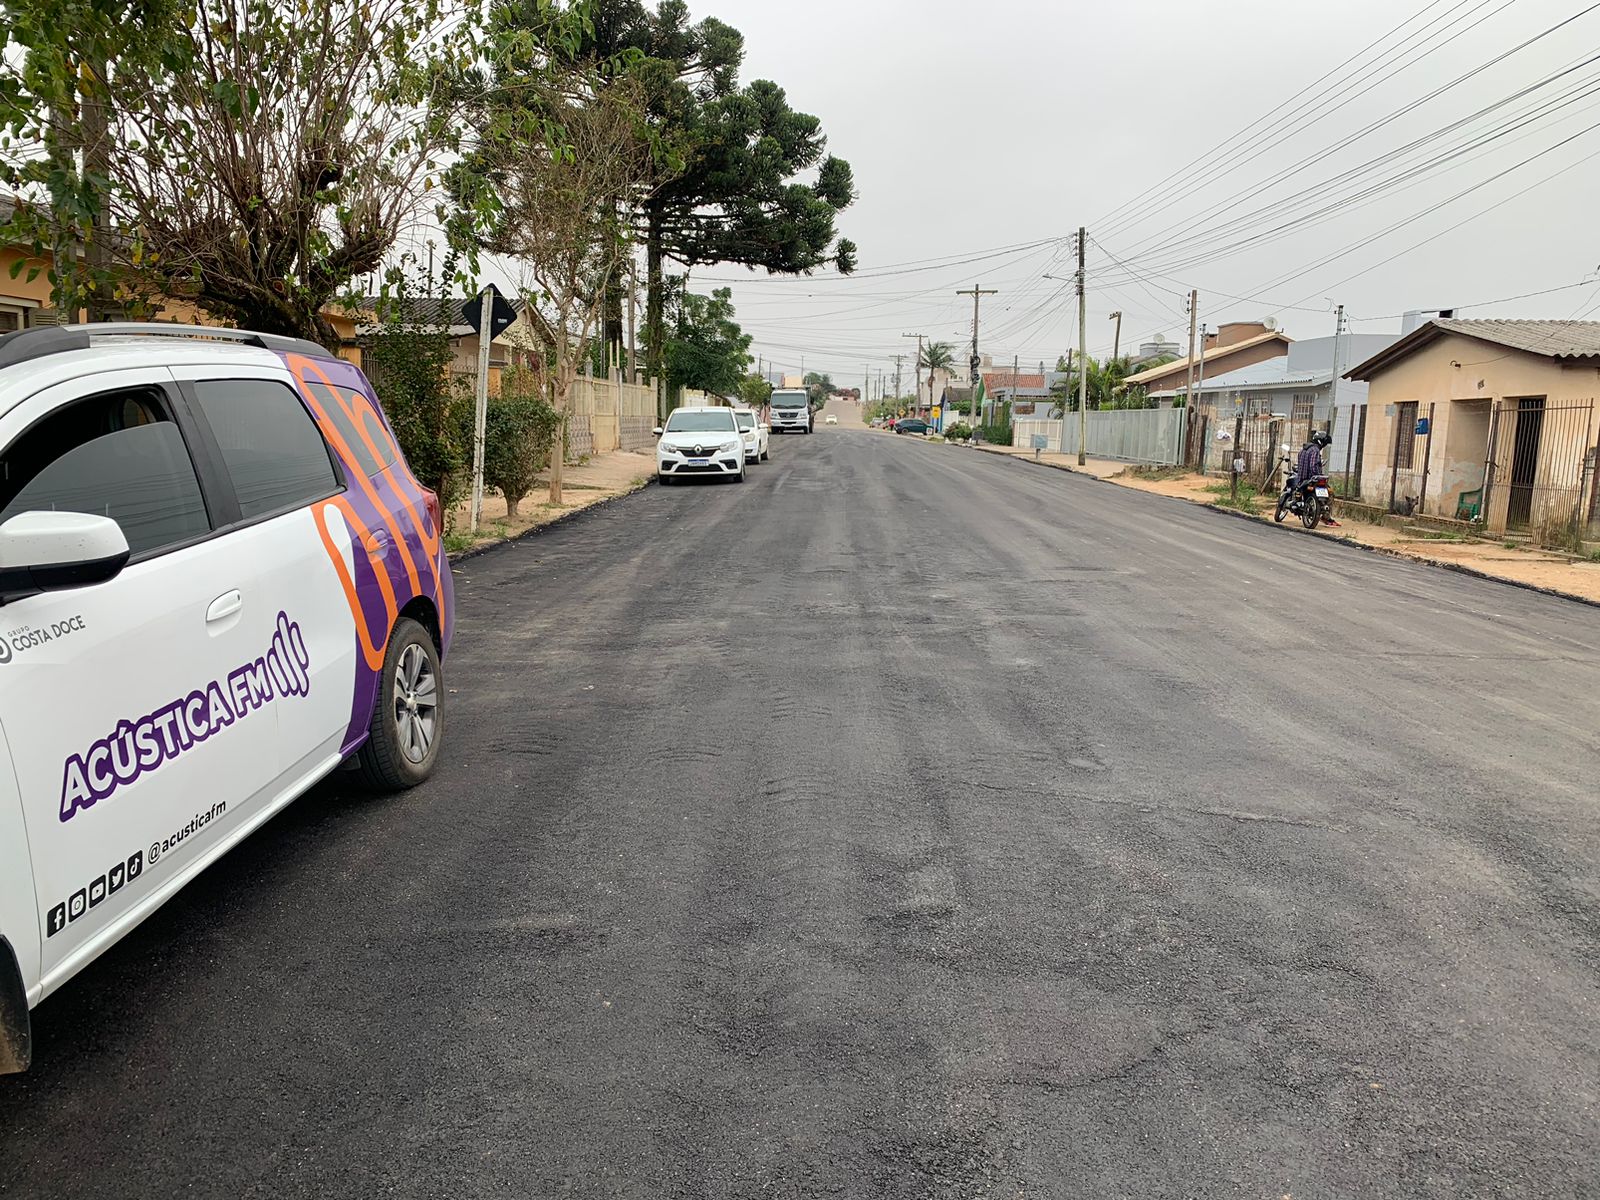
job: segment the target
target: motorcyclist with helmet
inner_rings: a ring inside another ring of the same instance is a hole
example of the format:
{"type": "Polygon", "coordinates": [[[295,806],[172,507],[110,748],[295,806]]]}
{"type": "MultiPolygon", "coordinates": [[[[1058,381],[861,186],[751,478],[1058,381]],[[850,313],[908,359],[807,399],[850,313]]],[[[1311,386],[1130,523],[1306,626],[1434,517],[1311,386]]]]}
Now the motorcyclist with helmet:
{"type": "MultiPolygon", "coordinates": [[[[1324,451],[1332,443],[1331,435],[1324,430],[1316,430],[1299,453],[1296,468],[1296,480],[1298,487],[1303,489],[1313,486],[1316,480],[1327,474],[1324,451]]],[[[1329,526],[1336,526],[1330,511],[1324,510],[1323,523],[1329,526]]]]}

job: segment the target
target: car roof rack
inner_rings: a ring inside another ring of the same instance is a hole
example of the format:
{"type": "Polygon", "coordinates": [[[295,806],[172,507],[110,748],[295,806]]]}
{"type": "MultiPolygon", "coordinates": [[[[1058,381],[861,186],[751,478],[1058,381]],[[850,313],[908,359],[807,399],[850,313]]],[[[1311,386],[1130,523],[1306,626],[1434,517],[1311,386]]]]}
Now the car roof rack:
{"type": "Polygon", "coordinates": [[[0,335],[0,369],[59,353],[90,348],[98,337],[167,337],[179,339],[221,341],[279,352],[328,359],[336,357],[325,347],[304,339],[244,330],[152,322],[109,322],[105,323],[33,328],[0,335]]]}

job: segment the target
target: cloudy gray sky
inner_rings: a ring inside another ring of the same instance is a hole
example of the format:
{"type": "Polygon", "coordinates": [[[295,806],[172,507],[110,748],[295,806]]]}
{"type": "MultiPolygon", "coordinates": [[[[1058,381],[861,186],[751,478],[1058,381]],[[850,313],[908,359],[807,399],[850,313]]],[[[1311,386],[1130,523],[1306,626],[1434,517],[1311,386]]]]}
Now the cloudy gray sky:
{"type": "Polygon", "coordinates": [[[978,282],[1001,293],[984,301],[982,349],[998,358],[1053,362],[1077,336],[1070,286],[1043,277],[1071,275],[1069,238],[1080,224],[1090,229],[1088,322],[1091,353],[1110,351],[1112,310],[1122,310],[1125,347],[1158,332],[1186,337],[1183,294],[1198,287],[1202,321],[1276,319],[1294,337],[1332,333],[1332,302],[1343,302],[1362,333],[1397,328],[1402,309],[1473,305],[1590,280],[1588,285],[1466,310],[1466,316],[1600,317],[1600,229],[1600,6],[1577,0],[1347,0],[1338,5],[1240,0],[1208,5],[1151,0],[1096,5],[994,0],[978,5],[942,0],[694,0],[694,15],[717,15],[746,34],[745,78],[774,78],[798,108],[820,116],[834,152],[852,163],[861,197],[838,224],[862,249],[856,277],[773,278],[726,266],[696,268],[690,284],[697,292],[730,281],[754,351],[783,368],[822,368],[847,385],[914,345],[907,331],[965,344],[972,303],[952,293],[978,282]]]}

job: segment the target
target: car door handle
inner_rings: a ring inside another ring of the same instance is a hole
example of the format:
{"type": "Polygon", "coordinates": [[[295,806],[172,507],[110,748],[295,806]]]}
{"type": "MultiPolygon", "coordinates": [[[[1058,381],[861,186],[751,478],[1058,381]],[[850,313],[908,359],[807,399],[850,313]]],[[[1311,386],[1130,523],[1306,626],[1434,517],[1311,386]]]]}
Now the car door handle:
{"type": "Polygon", "coordinates": [[[242,596],[238,590],[232,590],[216,598],[208,608],[206,616],[207,623],[214,623],[225,619],[236,614],[242,610],[242,596]]]}

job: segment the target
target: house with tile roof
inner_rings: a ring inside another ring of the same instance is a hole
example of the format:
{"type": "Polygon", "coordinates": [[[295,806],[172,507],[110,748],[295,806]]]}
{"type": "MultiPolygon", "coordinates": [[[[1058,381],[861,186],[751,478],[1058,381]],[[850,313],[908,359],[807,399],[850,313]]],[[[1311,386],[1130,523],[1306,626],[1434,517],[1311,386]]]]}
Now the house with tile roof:
{"type": "Polygon", "coordinates": [[[1577,547],[1584,539],[1600,536],[1600,490],[1597,486],[1597,445],[1600,441],[1600,321],[1439,319],[1430,320],[1352,368],[1345,378],[1367,383],[1369,402],[1361,481],[1362,499],[1400,511],[1476,520],[1491,532],[1526,533],[1540,542],[1577,547]]]}
{"type": "MultiPolygon", "coordinates": [[[[1271,359],[1285,356],[1293,339],[1286,334],[1261,322],[1239,322],[1225,324],[1206,335],[1204,347],[1195,357],[1197,375],[1209,376],[1226,374],[1271,359]]],[[[1189,358],[1185,356],[1169,363],[1130,375],[1124,380],[1127,386],[1144,386],[1149,393],[1182,391],[1189,377],[1189,358]]]]}

